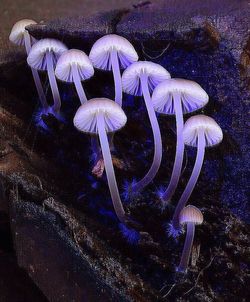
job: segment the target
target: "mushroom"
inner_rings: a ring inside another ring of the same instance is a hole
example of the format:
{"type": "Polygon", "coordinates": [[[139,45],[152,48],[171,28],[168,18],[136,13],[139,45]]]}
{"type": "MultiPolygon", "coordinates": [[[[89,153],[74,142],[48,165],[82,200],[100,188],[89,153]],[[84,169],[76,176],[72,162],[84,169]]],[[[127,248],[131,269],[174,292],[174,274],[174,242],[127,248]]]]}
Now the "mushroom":
{"type": "Polygon", "coordinates": [[[117,216],[121,222],[125,222],[125,212],[120,198],[113,166],[107,134],[108,133],[116,131],[123,127],[126,123],[127,119],[125,114],[121,107],[118,104],[111,100],[106,98],[96,98],[90,100],[82,105],[80,107],[77,111],[74,118],[74,125],[79,131],[94,134],[98,134],[100,141],[101,148],[105,166],[106,174],[113,204],[117,216]]]}
{"type": "Polygon", "coordinates": [[[207,94],[200,85],[195,82],[183,79],[173,78],[160,83],[155,89],[152,95],[152,100],[155,111],[162,114],[171,115],[175,115],[176,122],[177,138],[175,158],[174,165],[172,172],[171,178],[168,186],[165,192],[161,196],[162,201],[165,205],[169,202],[175,191],[178,184],[181,172],[183,160],[184,148],[184,144],[182,136],[183,128],[183,114],[192,112],[197,110],[205,106],[209,98],[207,94]]]}
{"type": "MultiPolygon", "coordinates": [[[[34,21],[29,19],[23,19],[14,24],[14,25],[9,36],[9,40],[13,43],[20,46],[25,46],[26,51],[27,55],[28,55],[31,49],[32,45],[35,41],[35,39],[30,35],[26,29],[26,26],[33,24],[38,24],[34,21]]],[[[46,110],[48,109],[48,104],[46,100],[46,98],[42,85],[38,72],[33,68],[31,68],[32,73],[35,84],[42,107],[46,110]]]]}
{"type": "Polygon", "coordinates": [[[81,104],[87,101],[87,98],[81,83],[81,81],[88,79],[94,75],[94,69],[92,64],[87,55],[83,51],[75,49],[71,49],[64,52],[60,57],[57,62],[55,73],[56,77],[62,81],[69,82],[74,82],[81,104]]]}
{"type": "Polygon", "coordinates": [[[114,79],[115,87],[115,101],[122,107],[122,88],[120,68],[124,69],[134,62],[138,60],[138,56],[132,44],[128,40],[123,37],[119,36],[115,34],[110,34],[101,38],[94,43],[90,52],[89,57],[95,67],[99,69],[106,70],[112,70],[114,79]]]}
{"type": "Polygon", "coordinates": [[[181,226],[182,225],[187,225],[187,230],[186,237],[182,254],[181,258],[177,271],[186,273],[188,265],[194,238],[195,230],[195,225],[199,225],[203,223],[203,216],[201,212],[197,207],[190,205],[186,206],[188,207],[183,208],[181,212],[180,213],[180,217],[179,217],[181,226]]]}
{"type": "MultiPolygon", "coordinates": [[[[64,52],[60,57],[57,62],[55,70],[55,74],[58,79],[65,82],[70,82],[70,83],[74,82],[78,96],[80,100],[81,104],[87,102],[87,98],[81,82],[90,78],[94,75],[94,69],[92,63],[87,55],[83,51],[76,49],[71,49],[64,52]]],[[[94,153],[97,158],[100,158],[100,150],[97,137],[91,136],[91,145],[94,153]]]]}
{"type": "Polygon", "coordinates": [[[190,196],[194,188],[199,176],[204,159],[205,147],[210,147],[219,144],[223,138],[223,134],[220,126],[216,123],[214,119],[205,115],[197,115],[188,119],[185,124],[183,130],[183,139],[185,144],[190,146],[197,147],[197,152],[195,164],[192,173],[185,189],[181,196],[174,213],[173,220],[173,226],[176,231],[180,228],[179,221],[179,217],[180,213],[184,207],[190,196]]]}
{"type": "Polygon", "coordinates": [[[37,70],[47,70],[50,84],[54,102],[53,109],[54,113],[59,113],[61,105],[61,100],[56,80],[54,70],[56,64],[59,58],[68,48],[61,42],[55,39],[42,39],[33,45],[29,53],[27,60],[28,64],[33,68],[37,70]]]}
{"type": "Polygon", "coordinates": [[[142,61],[138,61],[129,66],[124,72],[122,76],[122,83],[124,92],[128,93],[128,94],[140,96],[143,95],[151,125],[153,133],[154,139],[154,155],[153,162],[149,170],[145,176],[138,182],[132,185],[132,191],[137,192],[141,190],[145,187],[152,181],[156,174],[160,166],[161,161],[162,157],[162,143],[160,130],[155,111],[152,102],[150,94],[157,85],[161,82],[165,80],[170,78],[169,72],[164,68],[158,64],[152,62],[142,61]]]}

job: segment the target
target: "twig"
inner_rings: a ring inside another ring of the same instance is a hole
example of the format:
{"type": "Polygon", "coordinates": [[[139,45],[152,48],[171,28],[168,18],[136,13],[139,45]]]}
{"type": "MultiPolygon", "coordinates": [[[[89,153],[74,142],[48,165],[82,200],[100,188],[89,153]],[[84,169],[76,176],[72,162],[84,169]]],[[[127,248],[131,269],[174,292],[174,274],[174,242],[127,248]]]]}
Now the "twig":
{"type": "Polygon", "coordinates": [[[16,199],[17,203],[19,200],[19,194],[18,185],[16,182],[13,186],[13,189],[15,193],[14,192],[16,199]]]}
{"type": "Polygon", "coordinates": [[[157,59],[161,57],[168,49],[170,47],[170,43],[162,50],[160,54],[155,56],[156,57],[150,56],[148,53],[147,55],[145,47],[142,42],[141,45],[143,54],[151,60],[157,59]]]}
{"type": "Polygon", "coordinates": [[[41,179],[36,175],[34,175],[35,177],[38,181],[40,189],[43,190],[43,187],[41,179]]]}
{"type": "Polygon", "coordinates": [[[176,283],[174,283],[169,290],[163,297],[162,295],[162,299],[164,299],[171,293],[173,289],[176,285],[176,283]]]}
{"type": "Polygon", "coordinates": [[[206,269],[210,267],[215,257],[214,255],[210,261],[199,273],[195,282],[194,286],[188,290],[188,291],[183,294],[184,296],[190,293],[197,285],[201,276],[206,269]]]}

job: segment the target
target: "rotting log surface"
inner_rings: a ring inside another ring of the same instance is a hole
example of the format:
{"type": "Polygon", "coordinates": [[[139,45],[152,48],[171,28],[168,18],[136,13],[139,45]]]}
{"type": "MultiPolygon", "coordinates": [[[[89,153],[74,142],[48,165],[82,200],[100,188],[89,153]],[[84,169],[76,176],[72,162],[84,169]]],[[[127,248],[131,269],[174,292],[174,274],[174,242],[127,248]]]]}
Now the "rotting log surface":
{"type": "MultiPolygon", "coordinates": [[[[44,119],[51,132],[46,132],[35,126],[31,118],[36,110],[34,99],[34,88],[26,89],[27,83],[32,81],[28,68],[23,60],[6,69],[2,65],[1,82],[0,140],[1,151],[0,165],[4,186],[10,207],[11,222],[19,264],[26,270],[50,301],[156,301],[161,298],[177,301],[246,301],[248,294],[247,284],[249,271],[249,242],[247,191],[248,187],[247,166],[249,159],[246,128],[249,93],[248,82],[248,67],[249,37],[247,31],[249,22],[249,7],[244,6],[247,1],[240,1],[242,7],[236,6],[234,1],[227,1],[232,7],[228,10],[223,8],[216,13],[211,5],[203,14],[185,16],[185,22],[174,22],[164,19],[162,30],[152,31],[154,18],[140,19],[137,29],[130,27],[140,16],[161,14],[153,4],[126,12],[111,22],[111,33],[126,27],[126,35],[135,41],[141,57],[161,63],[173,76],[193,79],[202,85],[210,96],[210,103],[202,112],[215,118],[222,127],[225,135],[222,145],[206,151],[204,167],[190,202],[203,210],[205,223],[197,228],[195,245],[200,252],[198,260],[193,256],[196,266],[190,268],[189,274],[184,277],[175,273],[183,244],[184,236],[177,242],[166,237],[165,228],[173,212],[172,207],[161,212],[155,192],[156,188],[166,183],[171,172],[175,148],[174,120],[160,115],[159,119],[163,137],[164,153],[162,167],[154,183],[135,202],[126,205],[126,209],[143,227],[143,231],[135,231],[133,237],[135,244],[129,244],[120,230],[114,217],[105,178],[95,179],[91,174],[89,138],[77,132],[72,126],[72,118],[79,104],[73,87],[60,84],[60,89],[63,93],[63,110],[66,123],[59,123],[52,118],[44,119]],[[153,36],[157,37],[152,45],[146,40],[153,36]],[[195,30],[186,20],[195,20],[195,30]]],[[[115,135],[116,156],[122,164],[116,170],[120,189],[125,179],[142,176],[152,157],[151,133],[145,110],[140,99],[125,96],[124,103],[129,122],[125,128],[115,135]]],[[[67,34],[76,20],[64,19],[28,29],[37,37],[49,34],[67,42],[68,47],[79,46],[80,39],[86,39],[86,45],[90,45],[88,28],[85,33],[84,18],[76,35],[67,34]]],[[[89,97],[100,95],[113,96],[112,76],[98,71],[95,77],[85,84],[89,97]]],[[[173,203],[177,201],[190,174],[196,150],[187,148],[183,176],[173,203]]],[[[109,24],[103,14],[100,18],[109,24]]]]}

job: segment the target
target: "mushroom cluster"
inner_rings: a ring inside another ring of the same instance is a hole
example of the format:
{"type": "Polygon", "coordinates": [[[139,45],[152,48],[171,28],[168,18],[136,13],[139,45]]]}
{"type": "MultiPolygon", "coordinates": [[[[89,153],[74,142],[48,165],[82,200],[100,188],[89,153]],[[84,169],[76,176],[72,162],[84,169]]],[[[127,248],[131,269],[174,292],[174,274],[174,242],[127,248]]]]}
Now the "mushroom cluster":
{"type": "Polygon", "coordinates": [[[184,124],[184,114],[192,113],[202,108],[207,104],[209,97],[205,91],[198,83],[185,79],[171,78],[170,74],[165,68],[158,64],[146,61],[138,61],[139,57],[133,45],[125,38],[114,34],[106,35],[95,42],[90,52],[89,56],[81,50],[75,49],[68,49],[62,42],[55,39],[48,38],[37,41],[26,31],[26,26],[37,22],[25,19],[18,22],[14,25],[9,38],[15,44],[25,46],[27,54],[27,61],[31,69],[40,101],[45,114],[52,113],[57,119],[61,108],[61,99],[56,79],[65,82],[74,83],[81,105],[75,114],[73,121],[75,128],[80,131],[92,135],[91,143],[94,149],[98,149],[103,159],[109,189],[115,212],[118,219],[124,226],[130,225],[131,218],[125,211],[119,191],[112,160],[111,148],[113,133],[126,125],[127,119],[126,115],[122,108],[123,102],[123,92],[135,96],[143,96],[152,131],[154,144],[154,154],[152,164],[142,179],[132,184],[131,192],[140,192],[153,181],[160,167],[162,158],[162,136],[156,113],[175,116],[176,124],[176,150],[172,173],[169,183],[161,197],[164,208],[169,202],[174,203],[174,196],[181,176],[185,146],[197,147],[197,156],[191,176],[175,208],[171,225],[171,235],[179,234],[183,225],[187,225],[186,239],[179,266],[178,271],[186,272],[193,242],[195,226],[203,222],[203,216],[199,209],[190,205],[186,206],[198,179],[202,166],[206,147],[211,147],[220,143],[223,137],[222,130],[213,118],[201,114],[191,116],[184,124]],[[89,100],[83,86],[82,82],[94,76],[94,68],[112,71],[114,80],[114,101],[104,97],[89,100]],[[38,71],[45,71],[46,69],[54,102],[47,102],[38,71]]]}

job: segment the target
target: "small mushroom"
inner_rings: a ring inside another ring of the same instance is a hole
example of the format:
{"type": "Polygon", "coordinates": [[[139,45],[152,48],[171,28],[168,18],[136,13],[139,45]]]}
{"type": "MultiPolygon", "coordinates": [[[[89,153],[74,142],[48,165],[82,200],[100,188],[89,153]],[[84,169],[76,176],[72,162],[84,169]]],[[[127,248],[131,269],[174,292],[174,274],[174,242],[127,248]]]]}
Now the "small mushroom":
{"type": "Polygon", "coordinates": [[[216,123],[214,119],[205,115],[197,115],[188,119],[185,124],[183,130],[183,139],[185,144],[190,146],[197,147],[197,152],[195,164],[192,173],[185,189],[181,196],[174,213],[173,220],[173,226],[176,231],[180,228],[179,221],[179,217],[180,213],[184,207],[190,196],[194,188],[200,174],[201,169],[204,159],[205,147],[211,147],[220,143],[223,138],[223,134],[220,126],[216,123]]]}
{"type": "Polygon", "coordinates": [[[112,100],[105,98],[96,98],[90,100],[82,105],[80,107],[76,113],[74,119],[74,125],[79,131],[94,134],[98,134],[100,141],[101,148],[104,161],[106,174],[113,204],[117,216],[121,222],[125,222],[126,218],[124,209],[120,198],[113,166],[107,134],[108,133],[116,131],[123,127],[126,124],[127,118],[124,112],[120,106],[112,100]]]}
{"type": "Polygon", "coordinates": [[[53,108],[54,113],[59,113],[61,105],[61,100],[56,80],[54,70],[57,62],[62,53],[66,51],[67,47],[61,42],[55,39],[42,39],[33,45],[29,53],[27,60],[28,64],[33,68],[37,70],[47,70],[51,89],[54,101],[53,108]]]}
{"type": "Polygon", "coordinates": [[[64,52],[60,57],[57,62],[55,73],[56,77],[62,81],[73,83],[74,82],[80,101],[82,104],[87,101],[87,98],[83,88],[81,82],[88,79],[94,75],[94,69],[92,63],[88,57],[83,51],[75,49],[71,49],[64,52]]]}
{"type": "Polygon", "coordinates": [[[182,254],[181,258],[177,271],[186,273],[192,248],[195,231],[195,225],[199,225],[203,223],[203,216],[201,212],[197,207],[190,205],[186,206],[188,207],[183,208],[180,214],[179,220],[181,225],[187,225],[187,230],[186,237],[182,254]]]}
{"type": "MultiPolygon", "coordinates": [[[[14,24],[9,37],[9,40],[13,43],[20,46],[25,46],[26,51],[27,55],[28,55],[31,49],[32,45],[36,40],[30,35],[26,29],[26,26],[33,24],[38,24],[34,21],[29,19],[23,19],[14,24]]],[[[42,85],[38,72],[33,68],[31,68],[32,73],[35,84],[38,94],[40,102],[43,108],[46,110],[48,109],[48,105],[44,91],[42,85]]]]}
{"type": "Polygon", "coordinates": [[[182,136],[184,120],[183,122],[183,114],[190,113],[195,111],[203,107],[207,104],[209,98],[207,94],[200,85],[195,82],[183,79],[173,78],[160,83],[155,89],[152,95],[152,100],[155,111],[162,114],[171,115],[175,115],[176,122],[177,138],[175,160],[170,181],[166,191],[162,194],[161,198],[164,204],[168,203],[172,197],[175,191],[178,184],[181,173],[182,166],[183,160],[184,148],[184,144],[182,136]]]}
{"type": "Polygon", "coordinates": [[[149,170],[145,176],[138,182],[132,185],[132,191],[137,192],[141,190],[145,187],[152,181],[159,169],[162,157],[162,143],[160,130],[155,111],[152,102],[150,94],[157,85],[161,82],[165,80],[170,78],[169,72],[164,68],[158,64],[150,62],[144,61],[138,61],[129,66],[124,72],[122,76],[122,83],[124,92],[128,93],[128,94],[140,96],[143,95],[154,137],[154,156],[152,164],[149,170]]]}
{"type": "Polygon", "coordinates": [[[115,87],[115,101],[122,107],[122,88],[120,68],[124,69],[134,62],[138,60],[138,56],[132,44],[128,40],[123,37],[114,34],[110,34],[101,38],[94,43],[90,52],[89,57],[95,67],[99,69],[106,70],[112,70],[114,79],[115,87]]]}

